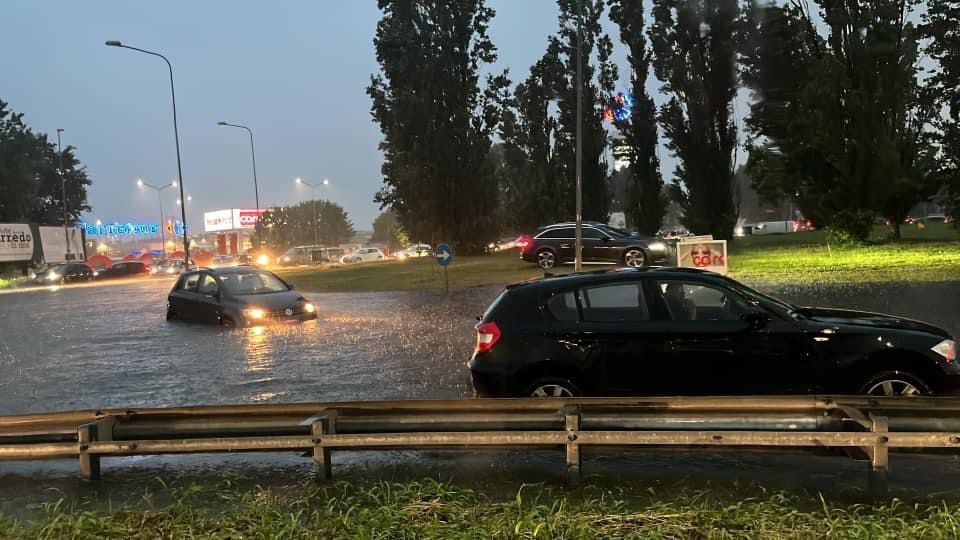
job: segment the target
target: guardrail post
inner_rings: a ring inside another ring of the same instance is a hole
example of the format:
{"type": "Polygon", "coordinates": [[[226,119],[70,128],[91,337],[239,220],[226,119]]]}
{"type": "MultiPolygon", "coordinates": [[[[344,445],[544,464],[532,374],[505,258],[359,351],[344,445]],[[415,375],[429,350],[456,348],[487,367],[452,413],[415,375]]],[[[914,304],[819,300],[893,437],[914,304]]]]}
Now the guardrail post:
{"type": "Polygon", "coordinates": [[[869,449],[868,454],[870,458],[869,489],[874,495],[881,496],[886,494],[888,485],[889,455],[889,451],[887,445],[888,419],[886,416],[875,416],[871,414],[870,418],[872,421],[871,432],[879,434],[873,447],[869,449]]]}
{"type": "Polygon", "coordinates": [[[567,442],[565,446],[566,452],[567,482],[571,485],[578,485],[581,478],[581,471],[582,459],[580,451],[580,446],[577,442],[581,419],[579,406],[569,406],[564,409],[565,426],[567,435],[567,442]]]}
{"type": "Polygon", "coordinates": [[[88,481],[95,481],[100,479],[100,456],[88,453],[88,446],[90,442],[99,441],[113,441],[113,429],[115,422],[114,417],[106,417],[98,421],[82,425],[78,429],[78,450],[81,479],[88,481]]]}
{"type": "MultiPolygon", "coordinates": [[[[330,454],[330,449],[323,446],[323,437],[325,432],[323,424],[324,418],[317,418],[311,425],[311,429],[314,446],[313,451],[313,458],[318,476],[323,480],[327,480],[331,478],[332,474],[332,470],[330,454]]],[[[335,434],[336,411],[332,411],[325,416],[330,426],[326,431],[330,434],[335,434]]]]}

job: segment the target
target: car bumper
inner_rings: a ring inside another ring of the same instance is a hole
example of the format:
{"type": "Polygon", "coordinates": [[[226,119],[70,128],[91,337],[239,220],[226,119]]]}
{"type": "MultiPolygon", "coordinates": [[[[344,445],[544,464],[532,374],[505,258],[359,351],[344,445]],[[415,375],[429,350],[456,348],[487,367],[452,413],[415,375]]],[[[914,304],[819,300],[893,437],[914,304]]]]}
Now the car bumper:
{"type": "Polygon", "coordinates": [[[471,379],[475,397],[515,397],[517,394],[515,373],[502,369],[498,369],[499,366],[491,366],[490,362],[478,361],[477,357],[473,357],[467,364],[471,373],[471,379]]]}
{"type": "Polygon", "coordinates": [[[289,324],[308,321],[317,319],[317,312],[312,313],[304,313],[287,316],[272,315],[258,319],[250,319],[244,316],[240,323],[241,326],[263,326],[270,325],[289,324]]]}

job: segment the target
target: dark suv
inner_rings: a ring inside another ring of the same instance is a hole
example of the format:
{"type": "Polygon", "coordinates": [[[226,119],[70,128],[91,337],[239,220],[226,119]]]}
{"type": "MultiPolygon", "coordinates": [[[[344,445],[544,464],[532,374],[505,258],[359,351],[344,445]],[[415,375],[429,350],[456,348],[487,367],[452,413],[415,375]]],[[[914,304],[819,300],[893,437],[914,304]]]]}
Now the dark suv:
{"type": "MultiPolygon", "coordinates": [[[[613,263],[629,267],[639,267],[651,265],[672,263],[673,255],[670,245],[663,240],[641,236],[599,223],[584,223],[582,227],[583,261],[613,263]]],[[[521,258],[525,261],[537,264],[545,270],[566,262],[572,262],[575,258],[575,223],[560,223],[539,228],[534,234],[521,236],[516,242],[521,252],[521,258]]]]}
{"type": "Polygon", "coordinates": [[[168,297],[166,320],[184,320],[220,324],[227,327],[255,325],[266,323],[303,321],[317,318],[315,306],[288,284],[271,272],[252,266],[237,266],[212,269],[206,268],[187,272],[181,275],[168,297]]]}
{"type": "Polygon", "coordinates": [[[675,395],[793,394],[818,393],[896,395],[955,393],[960,387],[955,342],[945,330],[921,322],[885,315],[836,309],[797,307],[764,295],[722,275],[691,269],[667,268],[624,269],[556,276],[510,286],[489,307],[477,327],[477,346],[469,365],[475,390],[480,396],[675,395]]]}

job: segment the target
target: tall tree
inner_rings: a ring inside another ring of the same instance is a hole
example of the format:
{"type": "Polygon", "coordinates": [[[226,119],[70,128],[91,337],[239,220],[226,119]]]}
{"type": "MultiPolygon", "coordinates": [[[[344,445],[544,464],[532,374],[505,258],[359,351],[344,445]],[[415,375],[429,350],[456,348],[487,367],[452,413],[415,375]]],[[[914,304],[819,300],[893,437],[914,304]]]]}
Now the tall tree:
{"type": "Polygon", "coordinates": [[[8,104],[0,100],[0,222],[20,222],[27,221],[50,225],[62,225],[64,221],[64,185],[66,189],[66,211],[68,224],[78,220],[82,212],[90,210],[87,200],[86,188],[91,184],[85,169],[76,157],[73,147],[63,148],[63,183],[58,172],[60,161],[56,145],[48,140],[46,135],[33,132],[23,121],[23,114],[14,113],[7,108],[8,104]]]}
{"type": "Polygon", "coordinates": [[[872,215],[879,212],[890,218],[898,237],[900,224],[912,205],[930,196],[935,188],[930,123],[936,109],[918,78],[918,33],[911,21],[915,0],[854,1],[840,4],[826,0],[818,0],[827,34],[821,35],[808,10],[801,4],[784,6],[770,5],[760,9],[754,51],[746,56],[745,78],[759,98],[752,108],[747,124],[761,141],[751,148],[749,167],[761,192],[796,197],[805,214],[819,223],[861,238],[867,236],[872,215]]]}
{"type": "Polygon", "coordinates": [[[608,192],[609,170],[603,156],[608,140],[607,133],[603,125],[603,111],[607,104],[607,98],[613,91],[617,76],[616,66],[610,59],[613,47],[612,41],[602,30],[600,20],[605,8],[604,0],[558,0],[560,30],[549,40],[546,68],[554,87],[553,92],[557,102],[559,128],[555,134],[555,149],[559,177],[557,200],[563,203],[561,217],[567,219],[575,218],[576,140],[577,110],[577,83],[576,79],[578,22],[577,5],[581,3],[580,23],[582,39],[581,57],[582,65],[582,178],[583,218],[587,220],[606,221],[609,213],[609,197],[608,192]]]}
{"type": "Polygon", "coordinates": [[[353,225],[344,209],[338,204],[323,199],[305,201],[293,206],[271,208],[264,212],[259,222],[263,238],[254,243],[259,243],[271,249],[282,251],[292,246],[301,245],[314,245],[317,241],[321,245],[336,246],[349,240],[355,233],[353,225]]]}
{"type": "Polygon", "coordinates": [[[404,228],[413,236],[433,242],[448,241],[464,251],[478,251],[498,234],[496,181],[489,158],[491,136],[499,123],[501,94],[509,83],[505,75],[488,75],[481,89],[480,73],[497,58],[496,49],[486,32],[494,13],[482,0],[379,0],[378,5],[383,13],[374,40],[376,55],[381,71],[373,77],[367,90],[372,100],[372,115],[382,132],[384,186],[374,199],[383,207],[393,209],[404,228]]]}
{"type": "Polygon", "coordinates": [[[736,129],[733,118],[732,103],[737,89],[736,58],[742,38],[739,21],[740,10],[736,0],[664,0],[655,3],[653,10],[654,22],[649,32],[653,53],[654,70],[670,100],[660,108],[658,117],[668,141],[666,146],[680,159],[674,174],[672,194],[684,210],[684,224],[695,233],[713,234],[716,238],[731,238],[736,219],[736,213],[733,202],[733,160],[736,144],[736,129]]]}
{"type": "Polygon", "coordinates": [[[396,216],[392,211],[385,211],[378,215],[373,222],[373,233],[369,241],[375,243],[382,243],[387,245],[388,249],[392,252],[400,249],[409,243],[409,239],[396,216]]]}
{"type": "MultiPolygon", "coordinates": [[[[938,131],[941,156],[936,173],[944,187],[942,201],[955,218],[960,218],[960,29],[960,0],[929,0],[923,24],[921,28],[923,37],[928,38],[930,43],[926,51],[940,65],[930,81],[929,91],[934,102],[947,106],[946,114],[939,115],[935,121],[938,131]]],[[[954,224],[960,225],[960,221],[955,221],[954,224]]]]}
{"type": "Polygon", "coordinates": [[[631,69],[631,112],[629,117],[614,123],[626,141],[627,156],[630,163],[624,208],[628,223],[641,233],[652,235],[660,230],[666,209],[666,202],[662,194],[663,184],[656,152],[658,136],[655,104],[645,89],[651,58],[644,35],[644,21],[643,2],[631,0],[611,0],[610,18],[619,25],[621,40],[629,50],[628,59],[631,69]]]}

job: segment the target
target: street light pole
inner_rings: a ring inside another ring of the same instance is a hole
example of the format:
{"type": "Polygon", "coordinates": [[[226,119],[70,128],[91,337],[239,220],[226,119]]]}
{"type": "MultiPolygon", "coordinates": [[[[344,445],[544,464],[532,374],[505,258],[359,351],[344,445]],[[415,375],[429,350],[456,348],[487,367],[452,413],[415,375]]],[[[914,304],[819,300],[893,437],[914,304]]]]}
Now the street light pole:
{"type": "Polygon", "coordinates": [[[575,252],[575,271],[580,272],[582,268],[582,92],[583,88],[582,81],[582,0],[577,0],[577,13],[576,82],[577,88],[576,123],[576,213],[575,252]]]}
{"type": "Polygon", "coordinates": [[[313,198],[313,208],[314,230],[315,235],[314,244],[319,246],[319,226],[317,210],[317,201],[316,190],[320,185],[329,186],[329,179],[323,179],[322,184],[315,184],[304,181],[301,177],[295,179],[296,183],[308,186],[312,188],[313,198]]]}
{"type": "Polygon", "coordinates": [[[158,198],[160,213],[160,234],[161,242],[162,258],[166,259],[164,226],[163,219],[164,221],[164,211],[163,209],[161,192],[165,189],[178,186],[176,181],[172,182],[164,186],[160,187],[151,184],[143,181],[142,179],[137,179],[137,185],[142,188],[146,187],[156,191],[158,198]]]}
{"type": "Polygon", "coordinates": [[[255,192],[255,201],[257,213],[257,218],[255,226],[255,232],[257,236],[257,248],[259,248],[261,240],[260,211],[256,166],[254,143],[254,138],[252,130],[248,127],[243,125],[228,123],[224,121],[220,121],[217,125],[233,127],[244,129],[248,132],[250,140],[252,164],[253,168],[253,176],[255,192]]]}
{"type": "Polygon", "coordinates": [[[71,260],[71,254],[68,227],[68,217],[65,178],[63,174],[63,154],[61,142],[61,133],[65,130],[62,128],[57,128],[57,133],[58,155],[59,160],[58,171],[62,186],[63,210],[64,230],[66,249],[65,259],[71,260]]]}
{"type": "MultiPolygon", "coordinates": [[[[104,42],[106,46],[124,48],[159,57],[165,61],[168,67],[170,81],[173,116],[178,175],[178,182],[181,200],[184,198],[184,192],[178,130],[173,74],[172,69],[172,65],[166,57],[161,54],[147,50],[129,46],[123,44],[119,41],[112,40],[104,42]]],[[[181,216],[183,227],[183,243],[185,264],[189,266],[189,243],[187,229],[186,210],[185,205],[181,205],[181,216]]]]}

